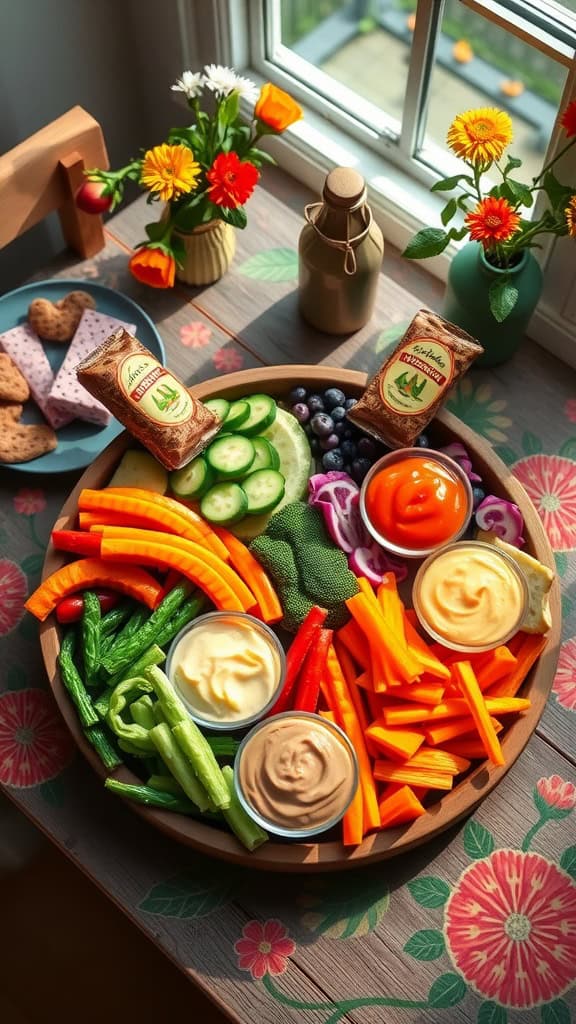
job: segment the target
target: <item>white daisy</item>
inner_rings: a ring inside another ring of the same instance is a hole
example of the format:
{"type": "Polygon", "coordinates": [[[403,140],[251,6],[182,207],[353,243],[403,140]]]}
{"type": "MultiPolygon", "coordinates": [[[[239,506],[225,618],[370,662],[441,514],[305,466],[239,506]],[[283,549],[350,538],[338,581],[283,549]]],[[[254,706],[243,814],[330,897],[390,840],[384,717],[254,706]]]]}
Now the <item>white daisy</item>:
{"type": "Polygon", "coordinates": [[[238,75],[231,69],[221,65],[210,64],[204,68],[205,76],[205,83],[208,89],[214,92],[217,97],[226,97],[234,92],[250,101],[255,101],[258,94],[257,88],[253,82],[247,78],[238,75]]]}
{"type": "Polygon", "coordinates": [[[203,74],[200,72],[194,73],[190,71],[184,71],[181,77],[177,80],[175,84],[171,86],[172,91],[176,91],[184,93],[188,99],[193,99],[197,97],[201,94],[205,81],[203,74]]]}

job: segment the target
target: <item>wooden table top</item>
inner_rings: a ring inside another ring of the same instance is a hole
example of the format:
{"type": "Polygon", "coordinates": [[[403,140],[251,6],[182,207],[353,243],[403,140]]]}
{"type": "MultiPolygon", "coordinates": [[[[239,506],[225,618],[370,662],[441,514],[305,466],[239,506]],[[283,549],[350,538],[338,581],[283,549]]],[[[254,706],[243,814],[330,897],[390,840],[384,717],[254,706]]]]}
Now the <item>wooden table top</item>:
{"type": "MultiPolygon", "coordinates": [[[[489,441],[529,493],[544,522],[555,556],[563,594],[563,645],[553,692],[539,727],[520,759],[472,818],[409,856],[351,873],[312,877],[263,875],[211,861],[157,834],[106,792],[73,747],[49,695],[37,638],[37,623],[21,611],[22,596],[36,587],[51,526],[79,474],[28,477],[2,467],[0,493],[0,784],[11,799],[150,939],[236,1022],[408,1022],[563,1024],[576,1020],[576,851],[575,839],[576,585],[576,373],[528,340],[509,364],[494,370],[472,370],[450,397],[447,407],[489,441]]],[[[211,287],[153,291],[135,282],[127,271],[127,258],[150,216],[143,197],[107,222],[105,250],[87,262],[62,257],[37,277],[84,277],[132,296],[152,316],[164,340],[169,365],[188,383],[243,368],[290,362],[344,366],[373,373],[420,305],[438,309],[443,289],[419,268],[404,263],[387,248],[375,316],[365,328],[349,338],[320,336],[299,319],[296,300],[297,244],[307,192],[278,171],[269,170],[250,203],[248,229],[238,233],[236,259],[227,275],[211,287]]]]}

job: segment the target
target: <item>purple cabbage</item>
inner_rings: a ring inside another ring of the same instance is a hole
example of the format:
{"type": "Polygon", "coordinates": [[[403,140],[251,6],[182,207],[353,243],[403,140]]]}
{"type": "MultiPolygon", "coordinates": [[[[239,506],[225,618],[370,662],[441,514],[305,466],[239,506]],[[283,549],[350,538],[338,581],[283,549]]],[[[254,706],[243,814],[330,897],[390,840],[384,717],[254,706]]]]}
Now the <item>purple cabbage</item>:
{"type": "Polygon", "coordinates": [[[476,522],[480,529],[493,533],[506,542],[521,549],[525,542],[522,536],[524,525],[523,516],[517,505],[505,499],[491,495],[487,495],[476,509],[475,516],[476,522]]]}
{"type": "Polygon", "coordinates": [[[472,463],[467,450],[460,442],[454,442],[449,445],[444,447],[439,450],[450,457],[459,464],[470,481],[474,483],[482,483],[482,478],[474,472],[472,468],[472,463]]]}

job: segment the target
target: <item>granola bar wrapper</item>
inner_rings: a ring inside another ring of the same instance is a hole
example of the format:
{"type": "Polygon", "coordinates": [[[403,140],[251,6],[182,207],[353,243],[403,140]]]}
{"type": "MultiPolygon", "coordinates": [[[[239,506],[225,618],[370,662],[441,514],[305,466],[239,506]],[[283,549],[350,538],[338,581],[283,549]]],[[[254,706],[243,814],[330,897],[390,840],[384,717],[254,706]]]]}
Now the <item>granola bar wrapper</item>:
{"type": "Polygon", "coordinates": [[[204,449],[221,425],[217,417],[199,401],[194,398],[186,386],[170,371],[161,365],[152,353],[123,328],[116,331],[76,366],[76,374],[79,382],[90,394],[101,402],[154,456],[167,470],[175,470],[183,467],[204,449]]]}
{"type": "Polygon", "coordinates": [[[420,310],[414,317],[398,345],[369,383],[362,397],[346,415],[350,421],[391,448],[410,447],[432,419],[446,398],[450,390],[471,364],[484,350],[469,334],[431,311],[420,310]]]}

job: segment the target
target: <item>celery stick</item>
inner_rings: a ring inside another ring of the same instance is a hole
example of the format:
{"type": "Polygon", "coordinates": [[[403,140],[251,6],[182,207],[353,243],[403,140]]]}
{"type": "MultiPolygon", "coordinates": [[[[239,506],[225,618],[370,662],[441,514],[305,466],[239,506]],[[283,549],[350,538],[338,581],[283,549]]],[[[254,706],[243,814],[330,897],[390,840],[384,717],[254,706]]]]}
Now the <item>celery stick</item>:
{"type": "Polygon", "coordinates": [[[85,736],[88,741],[97,752],[105,768],[110,769],[116,768],[123,763],[109,739],[105,730],[101,726],[97,725],[83,730],[85,736]]]}
{"type": "Polygon", "coordinates": [[[148,778],[146,785],[151,788],[164,792],[170,793],[177,796],[184,796],[184,791],[176,779],[169,775],[153,774],[148,778]]]}
{"type": "Polygon", "coordinates": [[[144,759],[148,756],[144,751],[129,740],[124,738],[119,738],[117,741],[119,748],[125,753],[137,758],[144,759]]]}
{"type": "Polygon", "coordinates": [[[230,828],[241,842],[249,851],[253,851],[268,840],[268,835],[247,813],[239,802],[234,786],[234,774],[231,766],[224,766],[221,771],[230,796],[230,805],[227,809],[223,810],[223,814],[230,828]]]}
{"type": "Polygon", "coordinates": [[[192,720],[188,719],[173,725],[172,732],[180,748],[192,766],[198,778],[203,784],[209,797],[215,808],[224,810],[230,806],[230,795],[222,774],[222,771],[210,746],[204,736],[192,720]]]}
{"type": "Polygon", "coordinates": [[[166,723],[160,723],[150,730],[149,735],[159,755],[171,773],[179,783],[186,794],[201,811],[207,810],[210,805],[208,797],[204,788],[184,756],[166,723]]]}
{"type": "Polygon", "coordinates": [[[93,706],[99,717],[104,720],[109,710],[111,691],[106,689],[93,703],[93,706]]]}
{"type": "Polygon", "coordinates": [[[234,757],[240,744],[236,738],[231,736],[209,736],[206,739],[214,755],[219,758],[230,758],[234,757]]]}
{"type": "Polygon", "coordinates": [[[153,687],[159,702],[161,710],[171,728],[180,722],[189,720],[189,714],[184,704],[178,695],[174,687],[164,672],[156,666],[152,666],[145,670],[145,677],[149,680],[153,687]]]}
{"type": "Polygon", "coordinates": [[[130,712],[135,723],[139,724],[144,728],[149,730],[157,724],[154,715],[154,703],[148,694],[144,694],[130,705],[130,712]]]}
{"type": "Polygon", "coordinates": [[[153,806],[172,811],[187,814],[196,814],[196,809],[193,804],[183,797],[179,797],[171,793],[159,791],[146,786],[127,784],[113,778],[107,778],[104,787],[120,796],[148,806],[153,806]]]}

